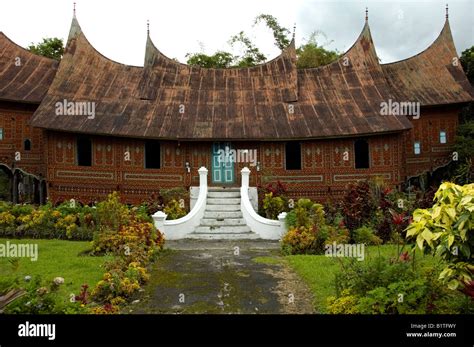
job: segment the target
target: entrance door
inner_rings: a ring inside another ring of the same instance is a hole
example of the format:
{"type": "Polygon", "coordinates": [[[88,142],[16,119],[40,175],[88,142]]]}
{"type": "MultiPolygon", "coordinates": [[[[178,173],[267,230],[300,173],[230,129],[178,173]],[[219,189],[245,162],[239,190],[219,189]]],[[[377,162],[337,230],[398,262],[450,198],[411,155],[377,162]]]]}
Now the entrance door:
{"type": "Polygon", "coordinates": [[[228,142],[214,142],[212,148],[212,183],[219,184],[230,184],[234,183],[234,162],[235,158],[233,158],[231,150],[231,144],[228,142]]]}

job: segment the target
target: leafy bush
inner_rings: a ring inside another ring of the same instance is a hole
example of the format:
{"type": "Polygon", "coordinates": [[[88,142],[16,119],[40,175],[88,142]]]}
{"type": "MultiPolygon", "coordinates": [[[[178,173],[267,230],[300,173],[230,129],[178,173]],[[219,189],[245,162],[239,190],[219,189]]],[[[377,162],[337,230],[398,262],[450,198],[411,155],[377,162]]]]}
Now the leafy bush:
{"type": "Polygon", "coordinates": [[[286,205],[285,200],[279,196],[274,197],[272,192],[265,194],[265,197],[263,201],[263,211],[265,212],[266,218],[273,219],[277,219],[278,215],[286,210],[286,205]]]}
{"type": "Polygon", "coordinates": [[[473,235],[474,225],[474,184],[461,186],[445,181],[436,192],[434,205],[427,209],[416,209],[413,215],[413,223],[408,226],[406,237],[416,239],[416,245],[423,251],[427,253],[435,253],[448,263],[440,274],[440,278],[451,290],[460,289],[467,295],[474,297],[474,248],[474,239],[473,235]]]}
{"type": "Polygon", "coordinates": [[[327,297],[327,303],[328,313],[335,314],[355,314],[359,313],[357,308],[357,304],[359,299],[357,296],[351,294],[350,290],[344,289],[339,297],[331,296],[327,297]]]}
{"type": "Polygon", "coordinates": [[[125,205],[120,203],[120,199],[117,193],[113,193],[108,199],[97,204],[96,207],[82,206],[73,201],[65,202],[54,208],[50,203],[37,207],[30,205],[13,205],[9,203],[0,203],[0,237],[29,238],[41,238],[46,239],[50,238],[76,240],[92,240],[94,233],[100,229],[117,230],[119,224],[126,224],[132,221],[149,223],[154,222],[144,206],[129,208],[125,205]]]}
{"type": "Polygon", "coordinates": [[[321,235],[324,235],[325,239],[324,245],[333,244],[334,242],[337,244],[345,244],[349,243],[350,239],[349,230],[345,227],[343,223],[341,223],[337,226],[331,225],[325,225],[321,226],[320,231],[321,229],[321,235]]]}
{"type": "MultiPolygon", "coordinates": [[[[53,282],[45,283],[40,279],[42,278],[38,276],[31,279],[31,281],[21,286],[26,293],[22,296],[12,302],[6,307],[4,312],[8,314],[79,314],[87,313],[87,309],[78,302],[65,301],[63,297],[58,294],[59,285],[53,282]]],[[[12,285],[18,288],[20,287],[19,281],[18,280],[12,285]]],[[[3,294],[0,290],[0,296],[3,294]]]]}
{"type": "Polygon", "coordinates": [[[163,204],[165,205],[169,204],[172,200],[178,201],[179,202],[181,200],[186,201],[184,202],[189,201],[189,193],[185,188],[181,187],[175,187],[177,188],[162,189],[160,190],[160,194],[163,200],[163,204]]]}
{"type": "Polygon", "coordinates": [[[286,219],[286,223],[288,227],[298,227],[303,226],[308,228],[315,225],[320,226],[325,224],[324,210],[322,205],[315,203],[308,199],[299,199],[296,203],[294,207],[287,215],[286,219]]]}
{"type": "Polygon", "coordinates": [[[376,210],[376,206],[368,181],[360,181],[356,184],[350,184],[347,189],[347,191],[342,201],[342,210],[345,220],[345,225],[352,231],[370,222],[376,210]]]}
{"type": "Polygon", "coordinates": [[[282,252],[285,254],[301,254],[310,253],[314,251],[315,245],[317,238],[317,232],[315,226],[308,228],[304,226],[300,226],[298,227],[292,227],[284,236],[282,240],[282,252]]]}
{"type": "Polygon", "coordinates": [[[374,234],[374,230],[370,227],[366,226],[363,226],[353,231],[352,237],[355,243],[362,243],[366,245],[378,245],[382,243],[382,241],[379,237],[374,234]]]}
{"type": "Polygon", "coordinates": [[[106,219],[104,223],[99,222],[99,228],[94,237],[92,246],[95,254],[111,253],[115,255],[114,260],[106,265],[107,271],[92,292],[93,299],[104,306],[93,309],[93,313],[113,313],[117,311],[118,306],[131,298],[149,278],[146,268],[164,244],[163,235],[157,230],[152,223],[143,220],[143,216],[137,213],[138,210],[130,210],[120,203],[118,195],[112,193],[98,209],[98,216],[105,211],[100,210],[114,206],[118,212],[106,219]]]}
{"type": "Polygon", "coordinates": [[[382,257],[363,263],[351,260],[344,265],[342,272],[336,275],[335,282],[337,296],[327,298],[328,312],[348,314],[354,313],[369,314],[415,314],[438,313],[456,313],[462,311],[461,305],[466,304],[455,297],[436,278],[437,268],[423,268],[415,270],[408,261],[408,257],[403,256],[398,260],[389,260],[382,257]]]}
{"type": "Polygon", "coordinates": [[[170,200],[172,201],[168,202],[166,206],[164,207],[163,212],[167,214],[167,220],[171,220],[178,219],[185,216],[187,213],[184,207],[176,200],[170,200]]]}

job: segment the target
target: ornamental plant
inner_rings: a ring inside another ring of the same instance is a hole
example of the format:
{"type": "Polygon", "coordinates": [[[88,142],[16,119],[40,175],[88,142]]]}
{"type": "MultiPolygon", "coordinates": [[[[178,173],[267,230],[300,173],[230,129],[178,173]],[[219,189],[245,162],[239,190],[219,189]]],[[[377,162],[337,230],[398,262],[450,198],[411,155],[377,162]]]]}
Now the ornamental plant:
{"type": "Polygon", "coordinates": [[[178,219],[185,216],[187,212],[184,206],[182,206],[180,202],[174,199],[167,203],[163,210],[163,212],[167,214],[167,220],[173,220],[178,219]]]}
{"type": "Polygon", "coordinates": [[[273,192],[269,192],[271,193],[265,194],[265,198],[263,200],[263,209],[267,218],[276,220],[279,214],[284,211],[286,210],[286,205],[285,201],[282,197],[273,195],[273,192]]]}
{"type": "Polygon", "coordinates": [[[434,197],[434,204],[431,208],[414,210],[413,221],[407,228],[407,238],[414,239],[417,247],[426,253],[435,253],[448,263],[438,277],[452,290],[459,289],[467,295],[474,297],[474,208],[474,183],[461,186],[446,181],[439,188],[434,197]]]}

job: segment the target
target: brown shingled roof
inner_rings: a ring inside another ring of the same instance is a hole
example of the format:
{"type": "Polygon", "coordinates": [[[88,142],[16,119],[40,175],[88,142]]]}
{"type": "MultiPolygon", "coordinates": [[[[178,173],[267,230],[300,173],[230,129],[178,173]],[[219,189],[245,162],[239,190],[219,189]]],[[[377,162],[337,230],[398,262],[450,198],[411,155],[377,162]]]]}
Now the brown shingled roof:
{"type": "Polygon", "coordinates": [[[358,135],[396,131],[410,128],[411,124],[405,116],[380,115],[380,104],[390,98],[390,90],[387,85],[376,54],[369,27],[366,23],[359,37],[351,48],[336,61],[330,64],[316,68],[298,70],[298,81],[300,98],[296,104],[301,115],[305,115],[309,136],[321,137],[358,135]]]}
{"type": "Polygon", "coordinates": [[[45,95],[50,85],[53,80],[58,66],[58,62],[52,59],[36,55],[21,47],[13,42],[2,32],[0,32],[0,100],[30,103],[35,103],[39,104],[45,95]]]}
{"type": "MultiPolygon", "coordinates": [[[[401,131],[412,127],[406,116],[380,116],[380,102],[399,97],[393,84],[387,84],[387,65],[382,68],[378,61],[367,22],[353,46],[335,62],[319,68],[297,70],[294,42],[276,58],[264,64],[252,68],[208,69],[181,64],[165,56],[156,48],[148,36],[144,67],[133,67],[117,63],[104,57],[91,46],[74,17],[66,50],[55,79],[47,95],[36,112],[32,122],[34,126],[66,131],[124,136],[169,139],[252,139],[259,140],[282,139],[301,139],[365,135],[401,131]],[[55,115],[55,103],[64,100],[73,101],[88,101],[97,103],[95,120],[83,116],[69,116],[55,115]]],[[[464,88],[454,86],[453,91],[464,88]]]]}
{"type": "Polygon", "coordinates": [[[401,61],[381,65],[392,92],[396,98],[400,101],[420,102],[422,106],[447,104],[469,102],[473,100],[474,96],[474,90],[470,84],[463,70],[455,48],[448,19],[446,21],[440,34],[436,40],[426,49],[417,55],[401,61]]]}

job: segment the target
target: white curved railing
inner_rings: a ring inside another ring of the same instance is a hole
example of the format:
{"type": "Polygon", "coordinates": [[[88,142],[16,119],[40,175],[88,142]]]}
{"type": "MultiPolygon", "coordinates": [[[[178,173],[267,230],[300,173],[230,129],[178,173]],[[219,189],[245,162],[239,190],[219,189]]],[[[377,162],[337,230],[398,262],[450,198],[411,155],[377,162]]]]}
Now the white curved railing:
{"type": "Polygon", "coordinates": [[[198,170],[199,174],[199,193],[197,201],[191,211],[184,217],[174,220],[167,221],[166,219],[167,215],[163,212],[159,211],[152,215],[155,227],[161,232],[162,232],[167,240],[175,240],[184,238],[188,234],[193,232],[200,223],[200,221],[203,217],[206,206],[207,198],[207,180],[208,170],[204,167],[202,167],[198,170]]]}
{"type": "Polygon", "coordinates": [[[263,239],[280,240],[287,230],[285,222],[286,212],[282,212],[278,217],[278,220],[271,220],[258,215],[252,206],[249,197],[249,176],[251,171],[245,166],[241,171],[242,176],[241,193],[241,209],[244,219],[251,230],[257,234],[263,239]]]}

